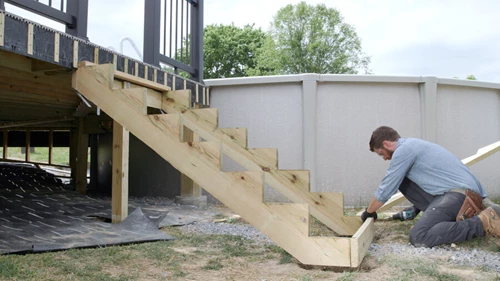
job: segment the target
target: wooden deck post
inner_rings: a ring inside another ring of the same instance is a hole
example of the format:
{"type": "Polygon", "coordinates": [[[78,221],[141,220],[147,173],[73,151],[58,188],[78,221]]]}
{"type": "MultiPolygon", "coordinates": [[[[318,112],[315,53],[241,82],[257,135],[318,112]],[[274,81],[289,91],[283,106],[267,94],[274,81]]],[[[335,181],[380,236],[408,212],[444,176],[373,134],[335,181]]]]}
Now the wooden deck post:
{"type": "Polygon", "coordinates": [[[82,194],[86,194],[87,190],[87,176],[88,154],[88,149],[89,143],[88,138],[88,134],[84,134],[84,118],[78,118],[78,124],[76,140],[77,138],[76,160],[76,165],[75,169],[76,174],[75,179],[75,185],[76,191],[82,194]]]}
{"type": "Polygon", "coordinates": [[[25,160],[26,162],[30,162],[30,149],[31,151],[30,135],[31,131],[30,130],[26,130],[25,133],[25,160]]]}
{"type": "Polygon", "coordinates": [[[128,172],[129,164],[129,133],[122,125],[115,121],[113,122],[113,142],[112,165],[112,223],[119,223],[128,216],[128,180],[129,170],[128,172]]]}
{"type": "MultiPolygon", "coordinates": [[[[181,192],[180,196],[183,197],[194,197],[201,196],[201,187],[190,178],[184,174],[182,172],[181,174],[181,192]]],[[[186,127],[184,127],[184,133],[183,131],[184,138],[184,142],[189,142],[198,141],[199,137],[195,136],[192,130],[191,130],[186,127]]]]}
{"type": "Polygon", "coordinates": [[[48,159],[48,163],[51,164],[52,164],[53,160],[53,130],[50,130],[49,133],[49,142],[48,159]]]}
{"type": "Polygon", "coordinates": [[[3,131],[3,159],[7,159],[8,155],[8,131],[9,130],[5,129],[3,131]]]}

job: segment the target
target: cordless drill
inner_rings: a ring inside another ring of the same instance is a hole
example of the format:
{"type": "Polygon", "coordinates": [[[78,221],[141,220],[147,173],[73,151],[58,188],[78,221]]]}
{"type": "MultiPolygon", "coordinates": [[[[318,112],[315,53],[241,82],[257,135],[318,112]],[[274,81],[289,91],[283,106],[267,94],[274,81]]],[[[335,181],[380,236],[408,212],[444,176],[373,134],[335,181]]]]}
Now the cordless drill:
{"type": "Polygon", "coordinates": [[[419,214],[420,210],[413,206],[411,207],[405,208],[405,209],[398,213],[394,214],[392,218],[395,220],[399,219],[399,220],[403,221],[408,220],[412,220],[419,214]]]}

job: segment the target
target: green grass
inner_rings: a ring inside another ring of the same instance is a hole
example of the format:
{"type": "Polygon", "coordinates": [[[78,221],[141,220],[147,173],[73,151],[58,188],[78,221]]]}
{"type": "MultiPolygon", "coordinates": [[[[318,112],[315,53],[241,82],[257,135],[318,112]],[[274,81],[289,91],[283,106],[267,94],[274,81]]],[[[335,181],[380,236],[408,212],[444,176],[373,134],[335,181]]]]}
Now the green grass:
{"type": "Polygon", "coordinates": [[[356,272],[344,272],[341,276],[336,279],[338,281],[354,281],[358,275],[358,273],[356,272]]]}
{"type": "Polygon", "coordinates": [[[268,250],[262,246],[255,246],[254,242],[240,236],[224,235],[202,235],[190,233],[185,233],[175,228],[168,228],[167,232],[177,238],[177,240],[135,244],[121,246],[86,249],[73,249],[59,252],[23,255],[8,255],[0,256],[0,280],[141,280],[145,279],[152,280],[164,279],[165,274],[175,279],[189,275],[190,270],[184,268],[198,259],[206,260],[205,264],[199,265],[197,270],[217,270],[230,266],[234,257],[245,257],[247,261],[256,260],[264,260],[268,250]],[[192,252],[177,251],[182,248],[197,249],[192,252]],[[147,267],[158,269],[158,273],[149,273],[147,267]]]}
{"type": "Polygon", "coordinates": [[[398,269],[399,274],[396,277],[395,275],[393,280],[412,280],[418,277],[423,277],[429,280],[450,281],[454,281],[463,280],[462,278],[456,275],[448,273],[443,273],[439,271],[437,265],[431,261],[427,261],[420,259],[409,259],[398,257],[386,257],[383,262],[389,265],[390,267],[398,269]]]}
{"type": "MultiPolygon", "coordinates": [[[[61,165],[69,165],[69,148],[65,147],[53,147],[53,159],[52,164],[61,165]]],[[[30,161],[42,163],[48,163],[49,158],[48,155],[49,147],[36,147],[33,152],[30,153],[30,161]]],[[[21,152],[21,147],[11,147],[7,149],[8,154],[6,158],[16,160],[25,160],[26,154],[21,152]]],[[[0,154],[3,155],[3,147],[0,154]]]]}
{"type": "Polygon", "coordinates": [[[224,267],[221,263],[220,260],[221,259],[210,259],[205,266],[202,267],[202,269],[207,270],[218,270],[224,267]]]}
{"type": "Polygon", "coordinates": [[[282,248],[278,246],[274,245],[268,245],[270,246],[266,246],[266,247],[270,252],[279,254],[280,256],[279,264],[293,263],[293,257],[287,252],[282,248]]]}

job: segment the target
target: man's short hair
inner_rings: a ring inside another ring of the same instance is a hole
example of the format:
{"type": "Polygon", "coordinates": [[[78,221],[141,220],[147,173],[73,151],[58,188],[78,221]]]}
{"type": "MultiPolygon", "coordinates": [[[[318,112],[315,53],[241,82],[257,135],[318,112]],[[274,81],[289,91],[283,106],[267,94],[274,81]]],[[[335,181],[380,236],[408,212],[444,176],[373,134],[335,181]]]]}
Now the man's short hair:
{"type": "Polygon", "coordinates": [[[397,131],[390,127],[386,126],[382,126],[378,128],[372,133],[372,135],[369,143],[370,149],[373,153],[375,149],[378,149],[382,147],[384,141],[395,141],[400,138],[400,136],[397,131]]]}

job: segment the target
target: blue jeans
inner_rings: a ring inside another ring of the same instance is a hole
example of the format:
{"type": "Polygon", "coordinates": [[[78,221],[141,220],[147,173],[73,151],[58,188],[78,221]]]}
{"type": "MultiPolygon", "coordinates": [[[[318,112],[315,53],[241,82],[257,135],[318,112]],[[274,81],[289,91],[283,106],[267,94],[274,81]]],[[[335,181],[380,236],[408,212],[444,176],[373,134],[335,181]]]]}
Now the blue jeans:
{"type": "Polygon", "coordinates": [[[431,247],[443,244],[448,244],[461,242],[484,236],[484,230],[481,220],[476,216],[472,218],[461,221],[456,221],[456,217],[465,199],[465,195],[457,192],[448,192],[442,195],[433,196],[421,189],[418,185],[406,178],[405,178],[399,188],[403,195],[417,208],[424,212],[410,231],[410,243],[415,246],[420,247],[431,247]]]}

